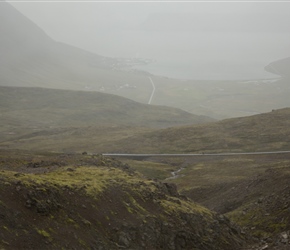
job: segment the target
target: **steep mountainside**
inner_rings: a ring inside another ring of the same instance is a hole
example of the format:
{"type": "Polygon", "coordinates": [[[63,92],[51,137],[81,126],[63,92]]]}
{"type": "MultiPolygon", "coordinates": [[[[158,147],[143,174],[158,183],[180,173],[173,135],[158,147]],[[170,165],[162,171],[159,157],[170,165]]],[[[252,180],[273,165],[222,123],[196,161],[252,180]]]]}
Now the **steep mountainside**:
{"type": "MultiPolygon", "coordinates": [[[[66,89],[89,90],[99,90],[105,85],[106,89],[115,88],[115,85],[134,84],[138,84],[138,82],[144,82],[144,76],[140,76],[130,73],[116,70],[118,62],[117,60],[104,57],[64,44],[56,42],[50,38],[35,24],[24,16],[9,4],[2,1],[0,4],[0,20],[1,24],[0,29],[1,34],[0,43],[0,85],[5,86],[24,86],[66,89]]],[[[144,90],[145,99],[147,101],[147,92],[144,90]]],[[[146,86],[151,86],[147,78],[146,86]]],[[[148,96],[151,96],[149,91],[148,96]]]]}
{"type": "Polygon", "coordinates": [[[42,155],[32,155],[1,151],[0,174],[0,223],[0,249],[52,249],[71,248],[82,249],[86,248],[93,249],[174,249],[222,250],[241,249],[246,243],[247,238],[238,227],[231,223],[226,217],[218,215],[180,195],[173,184],[163,183],[145,179],[120,162],[98,156],[89,157],[85,156],[51,155],[50,157],[42,155]]]}

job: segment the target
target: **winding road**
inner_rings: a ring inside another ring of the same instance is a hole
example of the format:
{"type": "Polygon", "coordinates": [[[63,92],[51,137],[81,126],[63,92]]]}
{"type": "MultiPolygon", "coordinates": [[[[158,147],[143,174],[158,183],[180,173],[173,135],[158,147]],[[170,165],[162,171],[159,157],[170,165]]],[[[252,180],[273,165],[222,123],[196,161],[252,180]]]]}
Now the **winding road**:
{"type": "Polygon", "coordinates": [[[150,78],[152,77],[148,77],[151,83],[153,88],[152,91],[151,95],[149,99],[148,104],[151,104],[153,97],[155,93],[155,89],[156,91],[155,85],[152,79],[150,78]]]}

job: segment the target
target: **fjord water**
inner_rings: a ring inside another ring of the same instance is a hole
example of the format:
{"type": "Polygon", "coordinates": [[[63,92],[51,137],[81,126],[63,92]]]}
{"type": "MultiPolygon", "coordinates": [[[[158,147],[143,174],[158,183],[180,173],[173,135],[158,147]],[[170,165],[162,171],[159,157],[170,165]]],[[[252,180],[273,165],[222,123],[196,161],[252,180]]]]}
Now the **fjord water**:
{"type": "Polygon", "coordinates": [[[268,72],[263,68],[271,62],[285,57],[285,52],[290,43],[290,34],[286,33],[246,32],[198,32],[160,32],[136,30],[125,30],[105,33],[97,42],[99,45],[99,53],[114,57],[139,58],[150,59],[151,63],[143,65],[139,65],[135,66],[136,69],[143,70],[154,74],[173,78],[184,79],[211,80],[240,80],[277,78],[278,76],[268,72]]]}

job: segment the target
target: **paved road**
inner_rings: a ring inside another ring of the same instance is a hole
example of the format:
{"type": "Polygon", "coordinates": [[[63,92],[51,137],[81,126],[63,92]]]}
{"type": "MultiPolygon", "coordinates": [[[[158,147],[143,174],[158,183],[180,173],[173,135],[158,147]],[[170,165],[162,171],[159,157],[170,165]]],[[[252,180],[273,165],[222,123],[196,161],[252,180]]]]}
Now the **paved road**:
{"type": "Polygon", "coordinates": [[[113,153],[107,153],[101,154],[105,156],[120,157],[179,157],[198,156],[225,156],[244,155],[260,155],[279,154],[285,154],[290,153],[290,151],[270,151],[268,152],[253,152],[233,153],[214,153],[194,154],[133,154],[113,153]]]}
{"type": "Polygon", "coordinates": [[[156,87],[155,89],[155,85],[152,79],[150,78],[152,77],[148,77],[151,83],[153,88],[150,98],[148,102],[148,104],[151,104],[153,97],[155,93],[156,87]]]}

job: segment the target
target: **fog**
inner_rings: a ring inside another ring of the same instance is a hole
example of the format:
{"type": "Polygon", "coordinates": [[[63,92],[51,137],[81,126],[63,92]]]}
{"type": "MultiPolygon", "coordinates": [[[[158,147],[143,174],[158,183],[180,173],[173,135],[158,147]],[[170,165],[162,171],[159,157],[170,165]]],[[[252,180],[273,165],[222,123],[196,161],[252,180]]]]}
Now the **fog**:
{"type": "Polygon", "coordinates": [[[264,67],[270,62],[290,56],[290,2],[217,2],[146,2],[66,2],[62,1],[48,2],[35,1],[25,2],[9,2],[12,5],[38,25],[54,40],[66,43],[98,54],[111,57],[140,58],[150,59],[152,63],[138,68],[155,74],[184,79],[255,79],[274,78],[278,76],[265,71],[264,67]]]}

